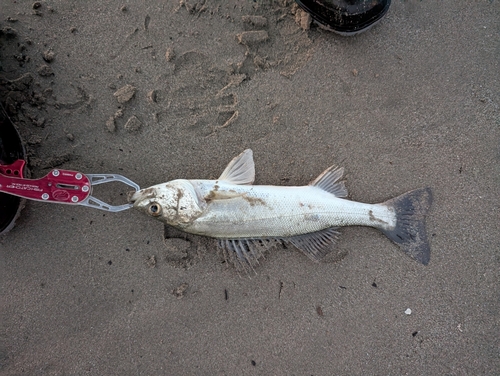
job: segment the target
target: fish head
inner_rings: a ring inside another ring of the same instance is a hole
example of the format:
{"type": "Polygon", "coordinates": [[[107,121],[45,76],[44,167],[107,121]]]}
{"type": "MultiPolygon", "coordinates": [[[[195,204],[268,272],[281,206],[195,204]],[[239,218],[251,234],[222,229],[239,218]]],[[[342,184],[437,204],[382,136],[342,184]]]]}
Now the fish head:
{"type": "Polygon", "coordinates": [[[130,195],[129,200],[133,205],[134,208],[166,223],[170,225],[184,227],[188,225],[202,214],[204,205],[192,184],[185,180],[175,180],[170,182],[156,185],[135,192],[130,195]]]}

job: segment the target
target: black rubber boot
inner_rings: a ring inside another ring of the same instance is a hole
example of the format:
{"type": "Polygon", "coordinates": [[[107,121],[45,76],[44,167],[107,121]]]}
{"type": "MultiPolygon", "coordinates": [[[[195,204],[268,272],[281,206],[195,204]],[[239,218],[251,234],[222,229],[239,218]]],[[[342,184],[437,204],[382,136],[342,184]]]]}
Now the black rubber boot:
{"type": "MultiPolygon", "coordinates": [[[[0,104],[0,164],[9,164],[18,159],[26,159],[25,150],[20,137],[15,127],[6,114],[2,106],[0,104]]],[[[21,210],[24,205],[24,200],[18,197],[6,194],[0,192],[0,235],[5,233],[13,227],[15,221],[19,215],[21,210]]]]}
{"type": "Polygon", "coordinates": [[[332,31],[342,35],[354,35],[365,31],[378,22],[386,13],[390,6],[391,0],[296,0],[297,4],[303,9],[310,14],[315,21],[332,31]]]}

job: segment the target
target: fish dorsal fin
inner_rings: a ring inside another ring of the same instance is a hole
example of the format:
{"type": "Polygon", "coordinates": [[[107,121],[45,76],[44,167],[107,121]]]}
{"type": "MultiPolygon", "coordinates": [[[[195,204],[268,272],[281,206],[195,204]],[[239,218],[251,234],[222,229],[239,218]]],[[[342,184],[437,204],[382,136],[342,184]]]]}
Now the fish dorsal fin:
{"type": "Polygon", "coordinates": [[[340,181],[343,175],[344,169],[335,166],[331,166],[318,176],[314,181],[310,183],[311,186],[315,186],[324,190],[336,196],[336,197],[343,198],[348,196],[348,192],[345,186],[344,181],[340,181]]]}
{"type": "Polygon", "coordinates": [[[282,239],[289,242],[299,249],[314,262],[319,262],[327,255],[332,248],[332,245],[338,237],[339,233],[335,227],[333,227],[311,233],[303,234],[282,239]]]}
{"type": "Polygon", "coordinates": [[[233,184],[242,185],[250,185],[254,182],[255,176],[255,168],[253,158],[253,153],[251,149],[247,149],[232,160],[227,166],[219,178],[219,180],[223,180],[229,182],[233,184]]]}

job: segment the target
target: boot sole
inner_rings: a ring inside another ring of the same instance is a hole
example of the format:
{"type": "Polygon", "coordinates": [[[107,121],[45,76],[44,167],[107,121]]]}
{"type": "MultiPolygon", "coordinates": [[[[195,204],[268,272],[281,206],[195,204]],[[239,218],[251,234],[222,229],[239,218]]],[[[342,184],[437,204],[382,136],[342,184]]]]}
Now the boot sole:
{"type": "Polygon", "coordinates": [[[365,32],[378,23],[386,14],[392,2],[389,0],[381,11],[366,20],[361,20],[361,16],[358,17],[360,22],[356,23],[355,16],[351,16],[351,20],[346,21],[344,16],[340,10],[336,12],[320,6],[313,1],[307,0],[295,0],[298,5],[305,11],[309,13],[314,20],[323,28],[343,36],[353,36],[365,32]]]}

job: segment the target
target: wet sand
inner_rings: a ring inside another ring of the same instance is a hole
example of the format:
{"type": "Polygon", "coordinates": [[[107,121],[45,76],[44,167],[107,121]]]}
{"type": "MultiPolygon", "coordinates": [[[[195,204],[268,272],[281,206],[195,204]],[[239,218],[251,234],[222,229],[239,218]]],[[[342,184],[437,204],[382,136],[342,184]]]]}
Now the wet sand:
{"type": "MultiPolygon", "coordinates": [[[[411,260],[377,230],[360,227],[344,228],[336,247],[323,263],[315,264],[296,249],[279,247],[268,253],[253,277],[240,276],[217,251],[214,243],[165,231],[163,224],[133,210],[112,213],[76,206],[28,202],[15,228],[0,240],[0,375],[421,375],[492,375],[500,373],[498,280],[500,241],[499,215],[500,173],[500,37],[498,31],[500,7],[497,1],[394,1],[386,17],[370,31],[348,39],[314,27],[303,31],[292,1],[206,1],[90,2],[5,2],[0,20],[1,98],[26,142],[33,176],[39,178],[55,167],[90,173],[120,173],[144,187],[178,178],[217,178],[231,159],[247,148],[253,149],[256,167],[256,184],[305,185],[333,163],[344,167],[351,200],[378,203],[418,187],[431,187],[435,198],[426,223],[432,251],[428,267],[411,260]]],[[[128,188],[114,183],[94,192],[101,199],[124,202],[128,188]]]]}

